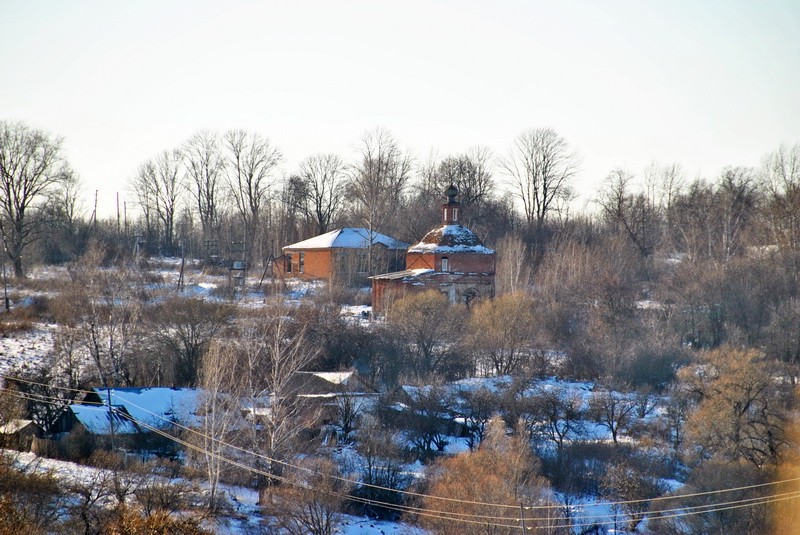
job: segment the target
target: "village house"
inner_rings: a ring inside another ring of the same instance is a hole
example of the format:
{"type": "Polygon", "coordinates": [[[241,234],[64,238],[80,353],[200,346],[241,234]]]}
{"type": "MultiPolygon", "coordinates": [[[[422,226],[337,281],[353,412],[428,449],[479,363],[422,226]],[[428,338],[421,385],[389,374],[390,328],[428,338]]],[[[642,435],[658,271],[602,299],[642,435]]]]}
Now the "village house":
{"type": "Polygon", "coordinates": [[[188,388],[146,387],[144,388],[94,388],[78,402],[70,404],[54,423],[53,430],[61,438],[79,428],[93,436],[107,437],[113,434],[119,436],[131,436],[151,432],[152,428],[165,429],[173,423],[196,428],[200,422],[196,414],[200,393],[199,389],[188,388]],[[109,411],[109,399],[112,405],[109,411]]]}
{"type": "Polygon", "coordinates": [[[322,279],[350,284],[358,283],[370,274],[402,268],[405,261],[405,250],[409,244],[383,234],[363,228],[341,228],[282,248],[283,254],[274,260],[273,269],[276,276],[288,278],[313,279],[322,279]]]}
{"type": "Polygon", "coordinates": [[[35,423],[31,420],[25,419],[13,419],[4,425],[0,426],[0,448],[12,449],[25,452],[30,451],[32,443],[36,438],[41,438],[43,435],[42,429],[35,423]]]}
{"type": "MultiPolygon", "coordinates": [[[[322,435],[323,440],[340,431],[347,433],[358,413],[365,404],[370,403],[377,397],[377,390],[372,387],[354,370],[336,372],[297,371],[288,380],[283,391],[282,399],[296,407],[298,412],[308,416],[302,434],[309,439],[322,435]]],[[[259,419],[271,418],[272,393],[265,391],[258,396],[255,406],[244,408],[245,417],[259,419]]]]}
{"type": "Polygon", "coordinates": [[[428,232],[420,242],[407,248],[405,270],[372,276],[372,310],[375,315],[381,314],[392,300],[397,299],[409,292],[418,292],[435,289],[446,294],[451,303],[462,303],[468,305],[475,299],[494,297],[496,256],[495,251],[483,245],[479,238],[470,230],[462,225],[463,213],[460,203],[456,200],[458,189],[451,185],[444,193],[448,201],[442,205],[442,225],[428,232]]]}

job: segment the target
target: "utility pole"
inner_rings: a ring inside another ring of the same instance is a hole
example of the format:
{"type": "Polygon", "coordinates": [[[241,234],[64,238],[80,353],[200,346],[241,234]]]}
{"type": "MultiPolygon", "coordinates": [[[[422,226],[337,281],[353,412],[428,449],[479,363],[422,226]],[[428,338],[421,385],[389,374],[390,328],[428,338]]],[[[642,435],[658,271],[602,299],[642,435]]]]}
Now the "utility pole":
{"type": "Polygon", "coordinates": [[[526,532],[525,516],[523,504],[520,501],[520,509],[521,529],[523,534],[527,533],[526,532]]]}
{"type": "Polygon", "coordinates": [[[111,450],[113,453],[115,444],[114,435],[114,417],[112,405],[111,393],[110,386],[106,383],[107,394],[108,398],[109,418],[110,430],[111,450]]]}

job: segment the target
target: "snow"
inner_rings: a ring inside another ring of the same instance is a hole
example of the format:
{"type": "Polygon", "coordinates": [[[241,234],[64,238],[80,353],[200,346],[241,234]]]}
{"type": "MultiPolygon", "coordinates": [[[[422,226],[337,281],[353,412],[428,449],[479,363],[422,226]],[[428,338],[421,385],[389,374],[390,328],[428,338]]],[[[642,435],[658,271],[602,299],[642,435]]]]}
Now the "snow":
{"type": "Polygon", "coordinates": [[[424,535],[428,533],[426,530],[398,522],[374,520],[362,517],[357,517],[350,515],[343,515],[340,526],[333,532],[339,535],[388,535],[392,534],[403,535],[424,535]]]}
{"type": "Polygon", "coordinates": [[[468,378],[457,381],[453,384],[458,391],[466,392],[467,391],[475,391],[485,389],[491,392],[496,393],[510,384],[512,380],[511,376],[497,376],[499,377],[479,378],[468,378]]]}
{"type": "Polygon", "coordinates": [[[353,375],[354,371],[348,371],[344,372],[315,372],[312,374],[324,380],[334,384],[341,385],[346,385],[349,380],[353,375]]]}
{"type": "Polygon", "coordinates": [[[55,325],[36,324],[34,328],[28,331],[17,331],[0,337],[0,374],[7,375],[12,369],[23,370],[31,370],[40,368],[46,355],[53,349],[53,333],[55,329],[55,325]]]}
{"type": "Polygon", "coordinates": [[[98,435],[107,435],[111,433],[112,429],[111,422],[113,417],[113,432],[119,434],[133,434],[137,433],[137,429],[131,421],[115,412],[110,412],[107,406],[98,406],[82,405],[72,404],[70,408],[79,422],[85,427],[88,432],[98,435]]]}
{"type": "MultiPolygon", "coordinates": [[[[212,522],[207,520],[205,524],[213,523],[213,531],[220,534],[231,535],[259,532],[264,528],[259,525],[261,518],[260,509],[256,504],[259,494],[252,488],[221,484],[219,488],[221,493],[229,499],[234,509],[234,517],[221,517],[212,522]]],[[[60,481],[71,484],[91,485],[98,481],[107,470],[75,463],[39,457],[31,453],[22,453],[14,451],[0,450],[0,454],[10,457],[19,468],[33,469],[40,473],[50,473],[60,481]]],[[[368,518],[351,515],[341,515],[341,523],[334,533],[341,535],[426,535],[427,531],[399,522],[373,520],[368,518]]],[[[179,478],[171,481],[185,481],[179,478]]]]}
{"type": "Polygon", "coordinates": [[[481,244],[480,241],[472,231],[461,225],[457,224],[453,225],[445,225],[428,233],[421,241],[408,249],[408,253],[462,253],[485,254],[495,254],[495,251],[481,244]]]}
{"type": "Polygon", "coordinates": [[[344,248],[367,248],[371,245],[380,244],[385,246],[390,249],[403,249],[410,245],[389,236],[372,231],[372,240],[369,239],[370,235],[370,230],[363,228],[342,228],[282,248],[288,251],[313,249],[344,248]]]}
{"type": "MultiPolygon", "coordinates": [[[[134,419],[156,427],[164,427],[168,422],[175,421],[188,426],[197,426],[201,424],[195,413],[201,393],[199,389],[184,388],[151,387],[153,388],[110,388],[112,404],[123,405],[134,419]]],[[[96,392],[104,403],[108,403],[108,393],[107,389],[95,388],[96,392]]]]}
{"type": "Polygon", "coordinates": [[[15,419],[0,427],[0,434],[13,434],[18,432],[34,422],[32,420],[24,419],[15,419]]]}

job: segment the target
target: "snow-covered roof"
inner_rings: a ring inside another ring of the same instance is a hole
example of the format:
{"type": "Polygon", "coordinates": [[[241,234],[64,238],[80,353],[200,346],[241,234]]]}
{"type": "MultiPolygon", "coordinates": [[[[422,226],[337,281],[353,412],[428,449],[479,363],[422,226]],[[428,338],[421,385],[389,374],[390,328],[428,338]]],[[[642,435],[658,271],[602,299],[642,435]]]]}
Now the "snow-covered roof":
{"type": "Polygon", "coordinates": [[[370,279],[378,279],[387,280],[402,279],[424,275],[431,273],[434,273],[434,270],[429,268],[421,268],[417,269],[410,269],[394,272],[377,275],[370,277],[370,279]]]}
{"type": "Polygon", "coordinates": [[[354,248],[356,249],[367,248],[371,245],[379,244],[385,246],[390,249],[405,249],[409,244],[378,232],[372,231],[372,240],[370,240],[370,230],[363,228],[342,228],[300,242],[283,247],[283,250],[291,251],[296,250],[319,249],[342,248],[354,248]]]}
{"type": "Polygon", "coordinates": [[[342,385],[346,385],[349,379],[353,376],[354,372],[352,371],[346,371],[342,372],[312,372],[315,376],[319,377],[324,380],[333,384],[342,385]]]}
{"type": "Polygon", "coordinates": [[[495,254],[495,251],[483,245],[476,235],[469,229],[459,224],[453,224],[451,225],[446,225],[430,231],[420,242],[410,247],[407,252],[410,253],[438,253],[442,254],[459,253],[486,254],[495,254]]]}
{"type": "MultiPolygon", "coordinates": [[[[202,393],[200,389],[188,388],[148,387],[150,388],[110,388],[111,400],[114,405],[123,405],[134,419],[156,427],[163,427],[173,421],[189,426],[195,426],[201,424],[195,414],[202,393]]],[[[96,387],[95,391],[104,404],[108,402],[108,390],[96,387]]]]}
{"type": "Polygon", "coordinates": [[[112,414],[107,406],[88,405],[72,404],[70,408],[78,421],[84,426],[89,433],[99,435],[106,435],[111,433],[111,427],[110,423],[113,417],[113,432],[117,434],[136,434],[138,430],[131,420],[122,415],[118,407],[115,407],[112,414]]]}
{"type": "Polygon", "coordinates": [[[22,430],[29,425],[35,423],[31,420],[27,419],[13,419],[4,425],[0,427],[0,434],[14,434],[22,430]]]}

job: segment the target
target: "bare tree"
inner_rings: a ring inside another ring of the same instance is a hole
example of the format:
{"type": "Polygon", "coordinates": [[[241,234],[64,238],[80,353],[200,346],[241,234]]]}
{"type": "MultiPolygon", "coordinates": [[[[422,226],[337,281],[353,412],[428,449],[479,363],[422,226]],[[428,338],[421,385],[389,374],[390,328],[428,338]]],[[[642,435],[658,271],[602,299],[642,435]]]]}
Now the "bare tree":
{"type": "Polygon", "coordinates": [[[497,506],[481,505],[486,503],[503,504],[514,507],[522,503],[531,505],[535,511],[546,503],[546,480],[538,475],[540,465],[531,450],[524,431],[519,430],[509,437],[505,424],[499,417],[494,417],[488,425],[486,438],[476,451],[443,457],[430,467],[430,491],[423,501],[424,508],[440,511],[438,515],[420,517],[420,523],[434,533],[445,535],[467,534],[502,535],[530,531],[548,533],[550,526],[543,518],[530,518],[526,521],[520,519],[519,515],[497,506]],[[494,518],[484,524],[462,522],[458,515],[474,515],[469,518],[494,518]]]}
{"type": "MultiPolygon", "coordinates": [[[[397,142],[388,130],[379,127],[367,132],[363,137],[360,160],[353,168],[348,186],[348,192],[355,201],[358,217],[362,219],[372,236],[379,221],[386,226],[396,214],[396,208],[401,205],[406,187],[411,175],[412,162],[410,156],[402,153],[397,142]]],[[[369,247],[367,273],[373,274],[372,248],[369,247]]]]}
{"type": "Polygon", "coordinates": [[[661,239],[672,239],[674,229],[673,212],[672,208],[676,199],[685,188],[685,173],[679,164],[660,165],[652,162],[644,171],[643,178],[647,195],[650,205],[657,207],[657,212],[663,223],[661,239]]]}
{"type": "Polygon", "coordinates": [[[266,505],[266,512],[270,517],[270,529],[289,535],[333,535],[337,530],[341,515],[339,511],[343,508],[346,496],[349,491],[349,484],[343,480],[336,465],[332,461],[325,459],[308,459],[302,461],[301,467],[289,473],[291,485],[285,486],[274,494],[275,501],[266,505]]]}
{"type": "Polygon", "coordinates": [[[631,190],[632,174],[622,169],[615,169],[608,176],[597,200],[613,230],[628,237],[643,258],[652,255],[658,243],[659,236],[657,207],[654,205],[652,197],[644,193],[636,193],[631,190]]]}
{"type": "Polygon", "coordinates": [[[719,214],[722,227],[720,232],[722,247],[721,257],[726,261],[733,257],[743,246],[743,235],[756,214],[756,209],[759,202],[759,194],[753,169],[738,167],[723,170],[717,191],[719,214]]]}
{"type": "Polygon", "coordinates": [[[54,314],[58,322],[61,339],[76,338],[72,343],[78,343],[97,369],[101,382],[105,385],[132,385],[138,378],[131,375],[130,358],[139,340],[141,324],[140,318],[143,304],[139,272],[121,267],[113,270],[102,269],[104,251],[98,243],[92,243],[85,255],[69,269],[71,280],[64,297],[54,308],[54,314]]]}
{"type": "Polygon", "coordinates": [[[740,350],[726,346],[704,353],[699,366],[686,367],[678,371],[684,391],[694,397],[699,404],[689,416],[686,426],[686,437],[691,443],[691,453],[707,458],[714,456],[732,461],[746,460],[758,467],[774,464],[781,458],[781,452],[788,447],[787,434],[787,409],[790,405],[791,395],[788,385],[776,384],[774,364],[765,360],[760,352],[752,349],[740,350]]]}
{"type": "Polygon", "coordinates": [[[469,323],[471,334],[468,338],[479,355],[479,370],[485,373],[491,371],[498,375],[517,374],[530,363],[535,334],[536,317],[534,313],[533,302],[527,295],[520,293],[509,293],[500,296],[493,300],[488,300],[480,303],[473,308],[469,323]]]}
{"type": "Polygon", "coordinates": [[[455,185],[459,192],[460,203],[465,206],[472,206],[478,204],[490,195],[494,184],[492,177],[491,166],[493,157],[491,151],[485,147],[473,147],[464,153],[447,157],[437,164],[433,161],[423,172],[426,183],[426,189],[431,193],[439,195],[450,185],[455,185]]]}
{"type": "Polygon", "coordinates": [[[148,315],[150,331],[158,343],[159,353],[172,358],[173,370],[161,370],[161,361],[151,364],[151,370],[155,377],[157,384],[163,384],[165,375],[178,385],[195,385],[203,355],[209,344],[228,324],[233,314],[233,310],[230,305],[216,303],[199,299],[177,297],[157,304],[148,315]]]}
{"type": "Polygon", "coordinates": [[[496,273],[496,295],[501,295],[506,293],[523,292],[529,289],[533,277],[530,255],[523,241],[513,234],[506,234],[499,241],[496,246],[498,259],[496,273]]]}
{"type": "Polygon", "coordinates": [[[526,131],[517,137],[508,156],[499,163],[509,177],[515,194],[521,200],[529,231],[541,232],[549,214],[571,195],[570,183],[577,171],[579,162],[577,155],[571,149],[565,139],[551,128],[539,128],[526,131]]]}
{"type": "Polygon", "coordinates": [[[782,248],[795,253],[800,246],[800,143],[791,146],[782,145],[775,151],[767,155],[764,159],[761,170],[762,177],[766,185],[768,199],[766,212],[769,228],[777,245],[782,248]]]}
{"type": "Polygon", "coordinates": [[[391,305],[387,313],[387,320],[391,329],[395,331],[403,341],[406,354],[404,361],[411,373],[421,380],[428,380],[432,376],[443,376],[454,375],[468,366],[466,359],[462,359],[457,342],[461,339],[461,332],[465,322],[466,310],[463,305],[451,305],[445,295],[436,290],[428,290],[421,293],[411,293],[391,305]]]}
{"type": "Polygon", "coordinates": [[[274,482],[263,477],[259,478],[260,501],[264,501],[265,495],[272,483],[281,480],[283,471],[282,461],[296,448],[296,439],[303,430],[311,427],[316,417],[315,411],[305,404],[297,396],[298,381],[297,372],[308,366],[318,356],[318,350],[308,343],[306,327],[289,319],[290,312],[283,304],[274,304],[265,308],[263,312],[244,319],[236,349],[239,357],[238,370],[237,395],[246,406],[253,407],[252,417],[243,437],[249,448],[262,454],[257,460],[257,467],[263,467],[263,459],[267,459],[265,469],[276,478],[274,482]],[[265,404],[268,410],[261,413],[254,409],[265,404]]]}
{"type": "Polygon", "coordinates": [[[627,426],[635,412],[636,406],[635,399],[623,393],[615,391],[602,391],[594,394],[589,403],[589,415],[595,421],[608,429],[611,433],[614,444],[618,444],[618,437],[619,431],[627,426]]]}
{"type": "Polygon", "coordinates": [[[3,239],[4,251],[13,264],[15,276],[21,278],[25,276],[23,261],[24,249],[35,239],[36,218],[32,216],[39,204],[53,188],[66,181],[71,173],[62,155],[61,140],[41,130],[33,129],[22,123],[17,122],[1,121],[0,126],[0,201],[1,207],[0,230],[3,239]]]}
{"type": "Polygon", "coordinates": [[[232,394],[239,380],[237,375],[236,354],[232,347],[215,341],[205,353],[200,377],[203,390],[200,402],[199,414],[201,415],[202,433],[194,437],[199,443],[209,484],[209,493],[208,508],[213,514],[219,506],[218,488],[228,449],[228,444],[241,421],[241,408],[238,400],[232,394]]]}
{"type": "Polygon", "coordinates": [[[148,228],[152,233],[153,218],[158,221],[163,230],[161,242],[165,254],[173,254],[175,249],[174,239],[175,225],[175,219],[179,209],[179,204],[184,188],[183,178],[180,172],[181,166],[181,153],[176,150],[163,152],[153,160],[149,160],[140,166],[131,184],[133,190],[137,198],[148,228]]]}
{"type": "Polygon", "coordinates": [[[204,239],[210,239],[213,229],[218,221],[220,207],[219,193],[220,179],[224,171],[225,163],[221,151],[219,137],[215,132],[201,131],[193,135],[183,146],[181,150],[188,175],[194,187],[193,194],[197,207],[204,239]]]}
{"type": "Polygon", "coordinates": [[[530,398],[523,398],[518,401],[521,405],[525,415],[526,424],[532,436],[539,436],[554,442],[559,456],[563,453],[564,445],[568,439],[579,435],[582,431],[581,421],[583,417],[582,401],[579,395],[570,393],[563,386],[547,390],[543,390],[530,398]]]}
{"type": "Polygon", "coordinates": [[[300,165],[299,177],[305,186],[305,196],[302,200],[301,210],[315,225],[315,234],[322,234],[328,231],[332,221],[341,209],[344,193],[343,185],[345,168],[341,158],[334,154],[319,154],[306,158],[300,165]]]}
{"type": "Polygon", "coordinates": [[[246,236],[245,240],[246,256],[251,257],[255,249],[266,205],[270,194],[271,180],[276,169],[283,159],[281,151],[266,138],[257,133],[240,130],[232,130],[225,133],[224,142],[227,150],[228,166],[228,184],[235,208],[245,228],[246,236]]]}

